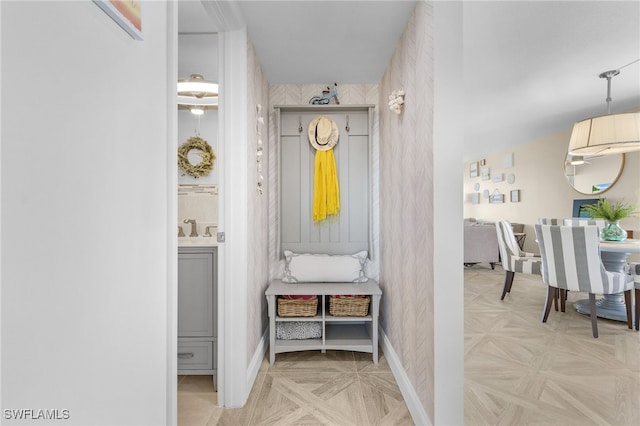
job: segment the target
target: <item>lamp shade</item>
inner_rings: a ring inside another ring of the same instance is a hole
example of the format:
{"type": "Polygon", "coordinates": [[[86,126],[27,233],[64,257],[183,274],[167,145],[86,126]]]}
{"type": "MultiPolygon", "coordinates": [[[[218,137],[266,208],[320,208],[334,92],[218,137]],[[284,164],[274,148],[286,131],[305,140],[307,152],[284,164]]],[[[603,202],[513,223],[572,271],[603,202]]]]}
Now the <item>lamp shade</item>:
{"type": "Polygon", "coordinates": [[[184,110],[199,111],[214,109],[218,109],[218,84],[216,83],[204,80],[203,76],[199,74],[191,74],[190,79],[179,80],[177,84],[177,97],[178,109],[184,110]]]}
{"type": "Polygon", "coordinates": [[[640,112],[625,113],[606,115],[588,119],[578,122],[574,125],[569,144],[568,153],[573,156],[579,155],[583,156],[604,155],[621,153],[640,150],[640,112]]]}

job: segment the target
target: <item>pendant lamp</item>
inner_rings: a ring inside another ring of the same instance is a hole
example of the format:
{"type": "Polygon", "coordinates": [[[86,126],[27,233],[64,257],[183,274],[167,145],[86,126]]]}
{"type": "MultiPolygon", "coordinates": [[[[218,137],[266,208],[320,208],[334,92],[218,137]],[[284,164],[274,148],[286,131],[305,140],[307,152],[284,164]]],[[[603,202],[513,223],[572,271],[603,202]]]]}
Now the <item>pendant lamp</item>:
{"type": "Polygon", "coordinates": [[[607,79],[607,115],[598,116],[575,123],[570,139],[568,153],[572,156],[587,156],[616,154],[640,150],[640,112],[610,114],[611,90],[611,79],[620,73],[619,69],[601,73],[598,77],[607,79]]]}
{"type": "Polygon", "coordinates": [[[188,110],[197,115],[203,114],[205,110],[218,109],[218,84],[205,80],[201,74],[191,74],[190,79],[178,80],[177,87],[178,109],[188,110]]]}

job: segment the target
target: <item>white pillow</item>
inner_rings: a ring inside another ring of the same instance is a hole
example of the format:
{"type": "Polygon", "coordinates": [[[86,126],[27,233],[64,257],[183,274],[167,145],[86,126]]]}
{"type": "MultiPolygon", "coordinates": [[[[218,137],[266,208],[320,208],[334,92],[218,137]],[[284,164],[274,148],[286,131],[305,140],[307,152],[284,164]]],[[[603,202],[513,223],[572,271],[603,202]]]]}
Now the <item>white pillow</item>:
{"type": "Polygon", "coordinates": [[[284,250],[285,262],[285,275],[282,281],[287,283],[308,282],[365,282],[369,279],[364,275],[364,267],[367,256],[367,251],[361,251],[352,255],[339,255],[300,253],[295,253],[289,250],[284,250]]]}

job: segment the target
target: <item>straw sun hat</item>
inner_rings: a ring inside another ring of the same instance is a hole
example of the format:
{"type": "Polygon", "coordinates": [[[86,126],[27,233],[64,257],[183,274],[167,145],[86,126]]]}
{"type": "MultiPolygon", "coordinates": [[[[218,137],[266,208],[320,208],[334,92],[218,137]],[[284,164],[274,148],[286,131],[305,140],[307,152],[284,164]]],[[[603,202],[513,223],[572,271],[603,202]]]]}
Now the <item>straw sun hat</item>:
{"type": "Polygon", "coordinates": [[[326,151],[333,148],[336,145],[339,138],[339,130],[335,121],[330,118],[323,116],[318,116],[311,121],[308,130],[308,135],[310,143],[317,151],[326,151]]]}

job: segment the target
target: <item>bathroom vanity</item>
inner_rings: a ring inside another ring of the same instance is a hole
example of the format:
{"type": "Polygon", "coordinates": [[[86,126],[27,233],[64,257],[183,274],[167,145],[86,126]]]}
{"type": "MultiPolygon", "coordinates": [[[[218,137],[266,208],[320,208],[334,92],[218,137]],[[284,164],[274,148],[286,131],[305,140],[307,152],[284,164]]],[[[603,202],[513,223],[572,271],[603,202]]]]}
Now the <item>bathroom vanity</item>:
{"type": "Polygon", "coordinates": [[[213,375],[214,387],[216,387],[217,365],[217,246],[198,246],[184,247],[180,246],[178,250],[178,374],[193,375],[213,375]]]}

